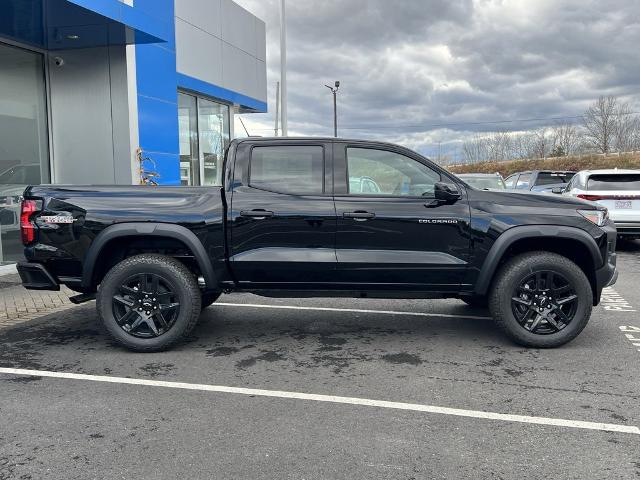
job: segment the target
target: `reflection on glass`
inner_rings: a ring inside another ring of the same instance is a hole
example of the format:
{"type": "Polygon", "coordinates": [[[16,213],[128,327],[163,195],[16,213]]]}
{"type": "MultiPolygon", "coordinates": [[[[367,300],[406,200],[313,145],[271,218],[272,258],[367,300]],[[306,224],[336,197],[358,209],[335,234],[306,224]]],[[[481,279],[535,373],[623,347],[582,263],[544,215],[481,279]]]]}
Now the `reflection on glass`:
{"type": "Polygon", "coordinates": [[[197,120],[196,97],[179,92],[178,99],[179,139],[180,169],[181,185],[199,185],[200,181],[197,120]]]}
{"type": "Polygon", "coordinates": [[[0,235],[0,263],[17,261],[23,257],[19,226],[19,198],[27,185],[40,184],[42,180],[47,181],[49,176],[48,165],[48,150],[43,59],[40,54],[0,44],[0,235]]]}
{"type": "Polygon", "coordinates": [[[198,104],[200,135],[200,148],[203,167],[204,178],[203,185],[221,185],[222,175],[221,171],[224,152],[229,143],[230,132],[229,125],[229,107],[206,99],[199,99],[198,104]]]}

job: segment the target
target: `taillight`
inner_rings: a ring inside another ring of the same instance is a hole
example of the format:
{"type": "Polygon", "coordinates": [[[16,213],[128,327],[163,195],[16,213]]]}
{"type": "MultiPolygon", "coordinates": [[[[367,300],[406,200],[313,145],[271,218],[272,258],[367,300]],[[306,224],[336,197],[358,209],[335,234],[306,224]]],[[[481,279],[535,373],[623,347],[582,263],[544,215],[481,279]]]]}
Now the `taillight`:
{"type": "Polygon", "coordinates": [[[36,228],[33,222],[31,222],[31,216],[38,211],[37,201],[33,200],[23,200],[21,206],[20,224],[22,241],[24,245],[29,245],[35,241],[36,228]]]}
{"type": "Polygon", "coordinates": [[[578,194],[577,197],[583,199],[591,201],[610,200],[629,200],[640,199],[640,195],[596,195],[582,194],[578,194]]]}
{"type": "Polygon", "coordinates": [[[579,194],[578,193],[577,197],[585,200],[592,201],[596,201],[605,199],[605,197],[597,195],[579,194]]]}

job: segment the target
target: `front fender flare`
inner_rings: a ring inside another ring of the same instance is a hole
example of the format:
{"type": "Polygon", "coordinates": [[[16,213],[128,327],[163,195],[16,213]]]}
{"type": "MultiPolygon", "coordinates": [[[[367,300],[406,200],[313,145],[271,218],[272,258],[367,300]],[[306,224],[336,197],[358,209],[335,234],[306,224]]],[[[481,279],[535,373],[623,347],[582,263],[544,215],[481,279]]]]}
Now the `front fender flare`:
{"type": "Polygon", "coordinates": [[[139,223],[121,223],[112,225],[106,228],[98,234],[91,244],[85,256],[82,274],[82,288],[89,290],[95,287],[93,280],[96,262],[107,243],[117,238],[128,237],[134,237],[142,235],[147,236],[169,237],[180,241],[186,245],[193,254],[198,265],[203,275],[207,289],[211,290],[217,288],[218,284],[212,264],[202,243],[192,231],[180,225],[159,223],[143,222],[139,223]]]}
{"type": "Polygon", "coordinates": [[[491,284],[491,282],[501,260],[508,249],[512,245],[517,241],[528,238],[559,238],[577,241],[584,245],[589,251],[596,269],[602,265],[603,261],[600,251],[594,239],[585,231],[576,227],[547,225],[528,225],[513,227],[501,234],[494,243],[491,248],[484,261],[477,279],[474,293],[478,295],[486,295],[491,284]]]}

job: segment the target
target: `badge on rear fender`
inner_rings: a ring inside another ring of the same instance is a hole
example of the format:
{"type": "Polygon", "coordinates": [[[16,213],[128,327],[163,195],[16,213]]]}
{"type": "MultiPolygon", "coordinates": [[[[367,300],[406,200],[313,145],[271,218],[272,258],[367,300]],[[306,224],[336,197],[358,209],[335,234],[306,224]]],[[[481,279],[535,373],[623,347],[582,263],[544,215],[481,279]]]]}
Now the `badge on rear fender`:
{"type": "Polygon", "coordinates": [[[52,224],[73,224],[76,220],[73,216],[69,215],[55,215],[53,216],[41,216],[38,218],[45,223],[52,224]]]}

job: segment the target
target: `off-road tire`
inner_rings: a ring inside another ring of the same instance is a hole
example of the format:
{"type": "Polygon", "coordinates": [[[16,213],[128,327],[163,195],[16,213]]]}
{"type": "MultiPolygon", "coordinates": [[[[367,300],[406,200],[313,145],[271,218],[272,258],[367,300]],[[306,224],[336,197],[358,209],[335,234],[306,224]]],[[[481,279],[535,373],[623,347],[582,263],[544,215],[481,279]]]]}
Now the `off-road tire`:
{"type": "Polygon", "coordinates": [[[558,254],[540,251],[533,251],[516,256],[505,263],[499,270],[492,285],[489,298],[489,308],[498,327],[511,339],[515,342],[526,347],[543,348],[551,348],[560,346],[573,340],[586,326],[590,318],[593,301],[593,295],[590,283],[584,272],[573,262],[567,258],[558,254]],[[517,320],[512,310],[511,301],[515,286],[531,274],[541,270],[556,272],[566,278],[573,288],[578,298],[576,311],[571,322],[558,332],[544,335],[532,333],[523,327],[517,320]]]}
{"type": "Polygon", "coordinates": [[[96,299],[97,312],[103,327],[116,342],[130,350],[138,352],[153,352],[165,350],[187,337],[198,321],[201,310],[201,295],[196,278],[185,265],[173,258],[161,255],[151,254],[143,254],[127,258],[114,266],[104,277],[99,287],[96,299]],[[138,338],[124,331],[117,322],[113,310],[113,298],[123,281],[129,277],[141,273],[157,274],[171,281],[175,288],[175,294],[179,298],[180,308],[174,323],[169,330],[159,336],[151,338],[138,338]]]}

